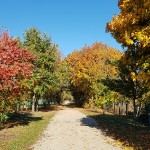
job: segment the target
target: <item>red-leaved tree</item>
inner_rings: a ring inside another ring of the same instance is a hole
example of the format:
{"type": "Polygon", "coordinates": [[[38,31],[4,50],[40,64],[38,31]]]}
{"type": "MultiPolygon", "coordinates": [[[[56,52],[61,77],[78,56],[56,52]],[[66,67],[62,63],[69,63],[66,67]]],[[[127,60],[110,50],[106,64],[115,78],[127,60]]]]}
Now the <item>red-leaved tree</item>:
{"type": "Polygon", "coordinates": [[[25,48],[20,47],[19,44],[18,40],[16,39],[11,38],[7,32],[5,30],[0,36],[0,104],[2,112],[4,108],[4,103],[8,105],[9,106],[11,102],[19,99],[19,97],[21,90],[20,82],[26,78],[28,78],[32,76],[32,69],[33,67],[32,62],[34,59],[34,57],[32,53],[25,48]]]}

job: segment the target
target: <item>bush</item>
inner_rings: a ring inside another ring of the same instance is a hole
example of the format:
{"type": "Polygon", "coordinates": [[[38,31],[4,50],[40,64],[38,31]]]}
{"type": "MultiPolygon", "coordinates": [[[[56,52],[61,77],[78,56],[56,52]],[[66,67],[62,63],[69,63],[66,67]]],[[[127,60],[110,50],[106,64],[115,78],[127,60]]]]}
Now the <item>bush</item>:
{"type": "Polygon", "coordinates": [[[8,114],[3,112],[3,114],[1,111],[0,116],[0,121],[1,123],[6,122],[8,118],[8,114]]]}

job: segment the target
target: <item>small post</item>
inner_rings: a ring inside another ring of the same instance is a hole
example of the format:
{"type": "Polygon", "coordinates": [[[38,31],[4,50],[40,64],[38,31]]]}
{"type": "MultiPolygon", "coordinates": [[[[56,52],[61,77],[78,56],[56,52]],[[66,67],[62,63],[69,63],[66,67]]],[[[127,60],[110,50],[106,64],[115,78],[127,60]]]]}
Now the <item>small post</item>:
{"type": "Polygon", "coordinates": [[[121,103],[119,103],[119,115],[121,115],[121,113],[120,106],[121,108],[121,103]]]}
{"type": "Polygon", "coordinates": [[[150,103],[148,106],[148,123],[150,126],[150,103]]]}

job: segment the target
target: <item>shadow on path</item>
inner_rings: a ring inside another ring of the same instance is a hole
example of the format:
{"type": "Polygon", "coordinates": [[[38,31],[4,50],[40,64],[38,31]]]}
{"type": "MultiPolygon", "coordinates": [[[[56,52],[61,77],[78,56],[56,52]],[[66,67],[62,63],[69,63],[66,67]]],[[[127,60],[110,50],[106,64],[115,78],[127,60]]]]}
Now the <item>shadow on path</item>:
{"type": "Polygon", "coordinates": [[[88,116],[86,117],[81,119],[80,122],[81,120],[81,125],[84,126],[88,126],[92,128],[98,128],[98,123],[92,118],[88,116]]]}
{"type": "Polygon", "coordinates": [[[124,117],[126,116],[111,115],[105,114],[107,115],[101,114],[98,114],[94,115],[90,115],[85,118],[84,117],[81,121],[82,125],[86,125],[93,128],[94,127],[102,130],[106,135],[111,137],[115,140],[121,141],[124,144],[122,145],[130,146],[134,147],[135,150],[150,150],[150,127],[139,124],[134,120],[130,118],[124,117]],[[96,122],[94,122],[94,124],[92,119],[96,120],[96,122]]]}

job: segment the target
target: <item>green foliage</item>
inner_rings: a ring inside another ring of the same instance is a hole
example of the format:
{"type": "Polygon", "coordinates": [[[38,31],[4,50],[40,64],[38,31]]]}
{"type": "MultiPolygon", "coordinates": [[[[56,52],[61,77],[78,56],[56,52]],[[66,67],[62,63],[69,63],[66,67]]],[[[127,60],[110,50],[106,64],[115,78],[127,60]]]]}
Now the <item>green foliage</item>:
{"type": "Polygon", "coordinates": [[[0,113],[0,123],[1,123],[5,122],[8,118],[8,107],[6,103],[4,102],[6,101],[0,101],[0,105],[3,109],[0,113]]]}
{"type": "Polygon", "coordinates": [[[1,123],[5,122],[8,118],[8,114],[4,112],[5,113],[0,113],[0,123],[1,123]]]}
{"type": "Polygon", "coordinates": [[[29,87],[33,96],[34,94],[36,97],[36,99],[41,97],[45,97],[46,98],[52,94],[57,92],[58,81],[59,81],[56,71],[57,67],[57,64],[60,58],[60,53],[57,45],[52,44],[51,40],[52,39],[45,34],[46,33],[43,34],[35,28],[30,28],[32,29],[27,30],[24,35],[25,40],[24,41],[24,46],[28,47],[35,55],[36,56],[36,60],[34,62],[34,69],[33,78],[27,82],[31,82],[31,87],[29,87]]]}
{"type": "Polygon", "coordinates": [[[71,93],[72,92],[67,91],[63,91],[61,94],[61,102],[65,102],[63,101],[68,100],[71,102],[73,101],[73,97],[71,93]]]}

